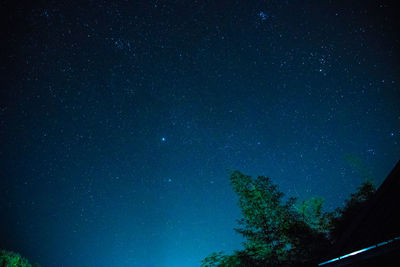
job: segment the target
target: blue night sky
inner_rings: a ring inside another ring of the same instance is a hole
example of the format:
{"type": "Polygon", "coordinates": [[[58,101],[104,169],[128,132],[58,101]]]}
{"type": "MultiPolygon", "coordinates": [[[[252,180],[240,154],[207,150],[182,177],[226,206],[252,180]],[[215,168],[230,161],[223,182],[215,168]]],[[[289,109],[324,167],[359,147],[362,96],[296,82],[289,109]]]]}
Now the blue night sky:
{"type": "Polygon", "coordinates": [[[233,230],[240,215],[236,197],[229,183],[229,170],[239,170],[245,174],[269,176],[286,195],[302,199],[317,195],[325,198],[327,211],[338,207],[364,180],[362,173],[369,172],[378,187],[400,158],[400,29],[395,22],[400,11],[388,1],[238,1],[164,1],[160,0],[116,1],[6,1],[1,2],[0,128],[0,248],[16,251],[45,267],[60,266],[186,267],[199,266],[202,259],[215,251],[241,249],[242,238],[233,230]],[[361,163],[356,167],[346,157],[361,163]]]}

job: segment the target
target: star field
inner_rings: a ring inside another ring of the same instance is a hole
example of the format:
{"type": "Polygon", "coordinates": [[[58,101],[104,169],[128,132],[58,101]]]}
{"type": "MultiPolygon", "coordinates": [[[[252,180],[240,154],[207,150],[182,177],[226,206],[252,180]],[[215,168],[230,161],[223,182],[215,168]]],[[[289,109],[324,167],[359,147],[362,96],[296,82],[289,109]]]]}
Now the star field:
{"type": "Polygon", "coordinates": [[[302,199],[317,195],[326,198],[326,209],[336,209],[357,188],[368,174],[378,186],[400,158],[399,28],[395,22],[398,11],[389,1],[362,1],[356,4],[345,1],[214,1],[158,1],[80,1],[76,3],[6,1],[1,4],[1,27],[3,39],[1,52],[0,131],[0,248],[17,251],[44,266],[199,266],[202,259],[214,251],[240,249],[242,240],[233,230],[240,215],[236,197],[230,187],[228,170],[239,170],[245,174],[269,176],[286,195],[302,199]]]}

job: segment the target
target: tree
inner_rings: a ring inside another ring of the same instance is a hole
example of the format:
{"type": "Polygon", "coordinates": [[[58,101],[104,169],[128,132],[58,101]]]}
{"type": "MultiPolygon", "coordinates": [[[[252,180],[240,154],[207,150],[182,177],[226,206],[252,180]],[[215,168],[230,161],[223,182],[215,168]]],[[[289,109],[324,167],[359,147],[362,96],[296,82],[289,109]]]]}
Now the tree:
{"type": "Polygon", "coordinates": [[[268,177],[260,176],[255,179],[238,171],[233,171],[230,175],[231,184],[239,199],[239,206],[242,212],[242,217],[238,222],[240,227],[234,230],[245,238],[243,251],[235,251],[233,255],[225,255],[221,252],[212,254],[202,261],[202,267],[227,266],[281,266],[294,265],[298,266],[316,263],[321,255],[325,254],[341,232],[351,216],[364,206],[366,201],[373,195],[375,189],[372,183],[365,182],[359,189],[357,193],[351,195],[344,208],[338,209],[333,213],[323,212],[324,199],[316,197],[297,203],[296,198],[288,198],[284,200],[284,195],[268,177]]]}
{"type": "Polygon", "coordinates": [[[316,199],[311,201],[304,202],[299,206],[295,206],[296,198],[290,198],[285,201],[283,199],[283,193],[278,190],[277,186],[272,183],[270,178],[266,177],[260,176],[254,180],[249,176],[243,174],[238,171],[233,171],[230,176],[232,186],[239,198],[239,205],[242,211],[243,218],[238,221],[240,227],[234,230],[245,238],[244,246],[245,250],[236,252],[231,256],[223,255],[222,253],[214,254],[204,260],[202,266],[224,266],[225,262],[230,261],[238,262],[238,266],[261,266],[267,263],[272,266],[292,264],[301,264],[309,261],[316,250],[320,250],[328,244],[328,241],[321,209],[322,201],[316,199]],[[318,243],[319,246],[311,245],[318,243]]]}
{"type": "Polygon", "coordinates": [[[332,242],[336,242],[341,236],[345,230],[347,225],[349,225],[356,215],[360,213],[365,208],[369,201],[375,193],[376,189],[374,185],[371,180],[366,180],[358,189],[356,193],[351,194],[350,199],[346,200],[343,208],[337,208],[334,212],[330,214],[330,222],[331,226],[330,237],[332,242]]]}
{"type": "Polygon", "coordinates": [[[310,199],[304,200],[298,205],[296,205],[296,210],[301,217],[301,219],[313,229],[322,232],[328,233],[331,227],[330,222],[330,218],[329,214],[322,211],[323,205],[325,201],[322,197],[311,197],[310,199]]]}
{"type": "Polygon", "coordinates": [[[213,253],[207,257],[202,261],[202,267],[242,267],[261,266],[262,262],[259,261],[250,257],[245,251],[237,251],[232,255],[224,255],[224,253],[223,252],[213,253]]]}
{"type": "Polygon", "coordinates": [[[30,264],[27,259],[23,258],[20,254],[13,252],[4,250],[0,250],[0,266],[3,267],[41,267],[37,264],[30,264]]]}

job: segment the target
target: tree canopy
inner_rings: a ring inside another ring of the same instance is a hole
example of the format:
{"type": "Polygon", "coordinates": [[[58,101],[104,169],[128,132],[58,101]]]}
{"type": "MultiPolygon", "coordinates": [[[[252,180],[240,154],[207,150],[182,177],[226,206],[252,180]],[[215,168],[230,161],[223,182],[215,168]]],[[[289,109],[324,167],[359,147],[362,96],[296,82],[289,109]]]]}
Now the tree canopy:
{"type": "Polygon", "coordinates": [[[41,267],[37,264],[30,264],[27,259],[23,258],[20,254],[10,251],[2,250],[0,250],[0,266],[3,267],[41,267]]]}
{"type": "Polygon", "coordinates": [[[353,213],[362,207],[366,200],[370,198],[375,190],[371,182],[365,182],[358,192],[351,195],[351,199],[347,201],[345,207],[329,213],[323,211],[323,198],[315,197],[299,202],[294,198],[284,198],[284,194],[272,182],[268,177],[260,176],[255,179],[238,171],[233,171],[230,175],[231,184],[239,199],[239,206],[242,212],[242,218],[238,221],[239,227],[234,230],[245,238],[243,245],[244,249],[240,251],[235,251],[233,255],[226,255],[222,252],[213,253],[202,261],[202,267],[223,266],[283,266],[292,265],[301,266],[316,262],[327,250],[340,235],[343,228],[353,213]]]}

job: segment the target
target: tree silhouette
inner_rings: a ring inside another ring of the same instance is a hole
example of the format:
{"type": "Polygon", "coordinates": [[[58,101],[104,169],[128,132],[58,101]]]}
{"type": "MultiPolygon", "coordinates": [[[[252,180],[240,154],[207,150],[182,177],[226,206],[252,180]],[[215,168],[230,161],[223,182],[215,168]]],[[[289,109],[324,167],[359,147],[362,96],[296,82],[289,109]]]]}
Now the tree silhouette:
{"type": "Polygon", "coordinates": [[[371,180],[366,180],[358,189],[356,193],[351,194],[350,199],[346,200],[344,208],[339,208],[334,212],[330,214],[331,219],[330,220],[331,227],[330,236],[332,242],[336,242],[341,236],[345,230],[347,225],[353,220],[355,216],[361,212],[366,206],[368,204],[368,200],[373,196],[376,191],[376,189],[371,180]]]}
{"type": "Polygon", "coordinates": [[[243,251],[235,251],[233,255],[226,255],[222,252],[213,253],[202,261],[202,267],[225,266],[283,266],[294,265],[298,266],[314,264],[318,262],[320,256],[325,254],[347,223],[347,216],[351,216],[362,206],[366,199],[371,197],[375,189],[371,183],[364,183],[357,193],[352,195],[344,208],[331,213],[323,212],[324,199],[315,197],[298,203],[295,198],[283,198],[284,194],[276,187],[268,177],[260,176],[255,179],[238,171],[233,171],[230,175],[231,184],[239,199],[239,206],[242,212],[242,218],[238,221],[239,227],[234,230],[245,238],[243,251]]]}

